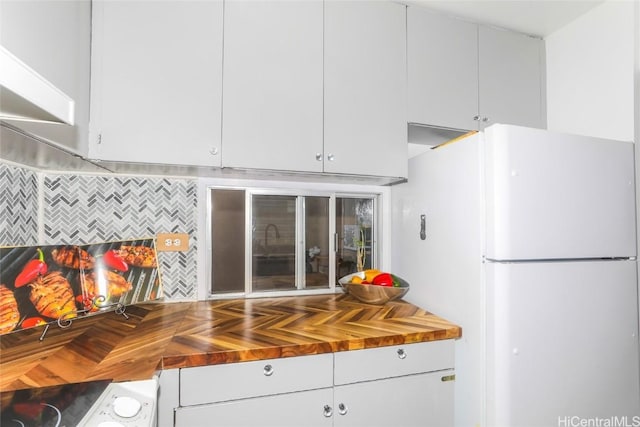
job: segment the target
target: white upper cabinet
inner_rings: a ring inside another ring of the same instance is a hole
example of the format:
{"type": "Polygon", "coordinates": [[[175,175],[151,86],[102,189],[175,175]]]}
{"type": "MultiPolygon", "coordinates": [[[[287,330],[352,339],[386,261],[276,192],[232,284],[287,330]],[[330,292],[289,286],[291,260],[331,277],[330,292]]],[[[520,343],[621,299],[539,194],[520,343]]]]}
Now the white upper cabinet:
{"type": "Polygon", "coordinates": [[[93,71],[89,157],[103,160],[212,166],[220,166],[222,87],[222,41],[223,1],[147,1],[141,2],[95,1],[93,5],[93,46],[92,67],[93,71]]]}
{"type": "Polygon", "coordinates": [[[544,46],[542,40],[514,32],[479,26],[479,79],[480,83],[479,102],[479,109],[484,127],[495,123],[519,125],[540,128],[546,127],[543,103],[544,95],[542,62],[544,55],[544,46]]]}
{"type": "Polygon", "coordinates": [[[406,6],[388,1],[326,1],[325,5],[324,28],[324,172],[403,177],[407,175],[407,110],[406,61],[406,6]]]}
{"type": "MultiPolygon", "coordinates": [[[[69,107],[64,109],[73,125],[7,119],[3,120],[29,134],[83,156],[87,153],[89,118],[91,7],[91,0],[56,1],[46,0],[1,0],[0,5],[0,44],[16,58],[48,83],[40,82],[44,86],[55,87],[54,92],[67,95],[59,98],[71,99],[69,107]]],[[[0,91],[7,97],[0,100],[3,105],[0,110],[9,109],[13,101],[8,92],[0,91]]],[[[30,85],[29,90],[36,89],[30,85]]]]}
{"type": "Polygon", "coordinates": [[[542,40],[514,32],[487,27],[443,15],[418,6],[409,6],[408,11],[408,26],[407,39],[408,47],[409,123],[464,130],[479,130],[494,123],[512,124],[541,128],[545,127],[543,68],[544,44],[542,40]]]}
{"type": "Polygon", "coordinates": [[[408,7],[407,16],[408,35],[407,46],[408,52],[409,122],[456,129],[475,129],[478,125],[474,117],[478,115],[478,25],[469,22],[433,13],[427,9],[418,7],[408,7]]]}
{"type": "Polygon", "coordinates": [[[254,1],[234,0],[225,2],[224,21],[224,74],[223,91],[222,162],[224,166],[301,171],[322,172],[323,119],[322,114],[323,82],[322,66],[323,56],[323,1],[254,1]]]}

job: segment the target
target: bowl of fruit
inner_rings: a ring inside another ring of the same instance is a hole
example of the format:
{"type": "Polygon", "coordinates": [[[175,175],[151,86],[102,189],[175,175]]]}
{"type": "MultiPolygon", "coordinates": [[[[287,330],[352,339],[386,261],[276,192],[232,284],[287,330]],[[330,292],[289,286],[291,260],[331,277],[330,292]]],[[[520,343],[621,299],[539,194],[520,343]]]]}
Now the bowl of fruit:
{"type": "Polygon", "coordinates": [[[384,304],[390,301],[401,298],[409,291],[409,284],[401,278],[395,275],[375,269],[369,269],[347,275],[339,279],[339,283],[348,294],[364,303],[377,304],[384,304]]]}

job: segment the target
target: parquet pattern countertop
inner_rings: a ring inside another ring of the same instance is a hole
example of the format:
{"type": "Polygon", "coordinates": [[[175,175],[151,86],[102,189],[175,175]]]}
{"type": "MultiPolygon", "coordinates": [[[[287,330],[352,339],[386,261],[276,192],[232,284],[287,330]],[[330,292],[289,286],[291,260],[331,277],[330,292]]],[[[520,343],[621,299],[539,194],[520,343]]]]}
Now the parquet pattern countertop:
{"type": "Polygon", "coordinates": [[[144,304],[127,307],[128,320],[112,312],[76,320],[69,329],[50,328],[44,340],[39,342],[42,327],[17,332],[0,337],[0,391],[5,391],[105,379],[120,381],[149,379],[157,370],[324,353],[461,337],[461,328],[418,307],[403,301],[392,302],[382,306],[362,304],[346,294],[315,296],[144,304]]]}

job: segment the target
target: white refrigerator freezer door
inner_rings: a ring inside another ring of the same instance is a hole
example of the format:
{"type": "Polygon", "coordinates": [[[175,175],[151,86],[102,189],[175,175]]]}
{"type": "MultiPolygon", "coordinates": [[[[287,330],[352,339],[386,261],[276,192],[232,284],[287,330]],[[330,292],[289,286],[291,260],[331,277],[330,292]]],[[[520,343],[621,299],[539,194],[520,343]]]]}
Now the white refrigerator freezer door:
{"type": "Polygon", "coordinates": [[[635,261],[578,261],[574,262],[487,264],[486,312],[487,326],[486,356],[487,366],[487,413],[489,426],[541,426],[586,425],[574,423],[597,418],[626,417],[629,426],[640,414],[638,339],[638,321],[635,261]]]}
{"type": "Polygon", "coordinates": [[[631,143],[556,133],[543,130],[505,125],[495,125],[486,129],[484,136],[486,227],[486,241],[485,256],[490,259],[501,260],[558,259],[628,257],[636,256],[634,149],[631,143]]]}

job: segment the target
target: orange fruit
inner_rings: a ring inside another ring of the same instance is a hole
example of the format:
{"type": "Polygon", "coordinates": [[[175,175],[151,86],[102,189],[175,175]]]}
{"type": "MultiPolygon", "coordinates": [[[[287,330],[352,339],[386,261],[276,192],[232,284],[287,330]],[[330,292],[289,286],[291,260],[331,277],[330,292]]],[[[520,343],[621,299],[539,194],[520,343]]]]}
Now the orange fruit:
{"type": "Polygon", "coordinates": [[[369,282],[372,282],[374,277],[381,273],[381,271],[376,269],[366,269],[368,270],[364,270],[365,276],[365,280],[369,282]]]}

